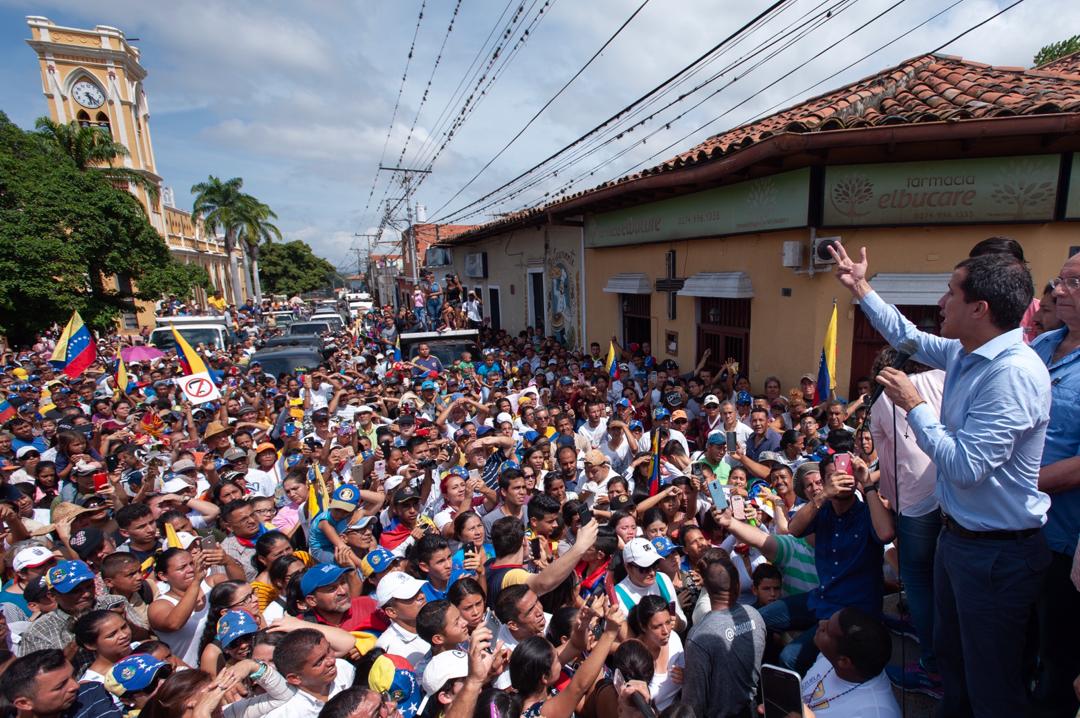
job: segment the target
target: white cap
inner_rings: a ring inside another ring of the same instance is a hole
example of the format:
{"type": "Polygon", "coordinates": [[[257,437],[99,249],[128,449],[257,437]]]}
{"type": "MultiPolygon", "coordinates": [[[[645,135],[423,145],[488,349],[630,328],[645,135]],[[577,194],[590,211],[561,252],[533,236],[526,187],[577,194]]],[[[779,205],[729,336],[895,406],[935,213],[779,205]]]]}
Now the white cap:
{"type": "Polygon", "coordinates": [[[631,540],[625,547],[623,551],[623,558],[625,563],[645,568],[652,566],[661,559],[661,557],[651,542],[644,538],[639,537],[631,540]]]}
{"type": "Polygon", "coordinates": [[[194,487],[182,478],[176,477],[164,482],[162,486],[162,492],[166,494],[174,494],[194,487]]]}
{"type": "Polygon", "coordinates": [[[95,472],[101,469],[101,463],[94,461],[87,461],[81,460],[74,466],[74,472],[82,474],[86,474],[95,472]]]}
{"type": "Polygon", "coordinates": [[[401,571],[395,571],[388,574],[380,581],[376,590],[376,601],[379,608],[383,608],[393,599],[410,599],[417,595],[422,589],[424,582],[417,579],[408,574],[401,571]]]}
{"type": "Polygon", "coordinates": [[[453,650],[445,651],[433,657],[428,663],[422,675],[421,686],[427,695],[432,696],[444,686],[447,682],[455,679],[468,677],[468,655],[463,651],[455,649],[453,650]]]}
{"type": "Polygon", "coordinates": [[[402,484],[405,480],[404,476],[400,475],[391,475],[384,480],[384,488],[385,492],[390,492],[402,484]]]}
{"type": "Polygon", "coordinates": [[[712,404],[720,405],[721,403],[717,396],[712,394],[706,396],[702,405],[702,406],[706,406],[712,404]]]}
{"type": "Polygon", "coordinates": [[[50,560],[55,558],[54,554],[48,549],[42,546],[34,545],[21,550],[15,555],[12,565],[13,570],[18,571],[43,565],[50,560]]]}
{"type": "Polygon", "coordinates": [[[357,413],[362,413],[366,412],[370,413],[374,413],[374,409],[369,405],[362,405],[358,407],[356,414],[357,413]]]}
{"type": "Polygon", "coordinates": [[[188,549],[197,540],[201,540],[200,536],[195,535],[185,532],[178,532],[177,535],[183,549],[188,549]]]}
{"type": "Polygon", "coordinates": [[[500,412],[497,416],[495,421],[496,425],[503,423],[513,423],[513,417],[509,413],[505,412],[500,412]]]}
{"type": "Polygon", "coordinates": [[[31,452],[35,452],[40,455],[40,450],[36,446],[32,445],[27,445],[20,448],[16,451],[16,458],[21,459],[27,454],[31,452]]]}

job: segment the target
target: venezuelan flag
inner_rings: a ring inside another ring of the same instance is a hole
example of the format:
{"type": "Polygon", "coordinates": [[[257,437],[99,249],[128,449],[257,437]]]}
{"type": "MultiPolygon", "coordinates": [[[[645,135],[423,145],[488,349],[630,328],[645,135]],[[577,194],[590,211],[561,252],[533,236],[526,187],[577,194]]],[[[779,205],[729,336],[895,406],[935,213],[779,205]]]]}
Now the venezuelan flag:
{"type": "Polygon", "coordinates": [[[835,395],[836,385],[837,323],[838,319],[836,303],[834,299],[831,316],[828,324],[821,354],[816,385],[816,399],[815,403],[819,404],[829,400],[835,395]]]}
{"type": "Polygon", "coordinates": [[[605,368],[609,376],[613,379],[618,379],[618,365],[617,356],[613,342],[609,342],[609,350],[605,362],[605,368]]]}
{"type": "Polygon", "coordinates": [[[118,367],[116,377],[116,394],[121,394],[126,393],[129,382],[129,378],[126,366],[122,358],[118,356],[118,367]]]}
{"type": "Polygon", "coordinates": [[[174,325],[170,325],[177,347],[177,351],[178,357],[185,375],[190,375],[202,373],[209,373],[208,368],[201,358],[177,330],[174,325]]]}
{"type": "Polygon", "coordinates": [[[96,359],[96,344],[90,331],[76,310],[69,320],[58,341],[49,362],[71,379],[81,375],[96,359]]]}
{"type": "Polygon", "coordinates": [[[661,484],[661,462],[660,429],[655,426],[652,432],[652,442],[650,462],[649,496],[653,496],[660,492],[661,484]]]}
{"type": "Polygon", "coordinates": [[[398,335],[395,340],[393,351],[393,355],[394,361],[401,361],[402,357],[401,349],[400,344],[400,338],[398,335]]]}
{"type": "Polygon", "coordinates": [[[2,400],[0,403],[0,424],[6,423],[16,415],[16,409],[6,400],[2,400]]]}

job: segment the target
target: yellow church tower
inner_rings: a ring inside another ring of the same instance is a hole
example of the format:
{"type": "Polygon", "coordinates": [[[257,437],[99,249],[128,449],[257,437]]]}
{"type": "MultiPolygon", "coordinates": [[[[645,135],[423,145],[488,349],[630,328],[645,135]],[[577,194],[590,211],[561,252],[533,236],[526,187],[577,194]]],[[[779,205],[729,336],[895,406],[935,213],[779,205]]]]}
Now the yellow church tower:
{"type": "MultiPolygon", "coordinates": [[[[31,16],[26,19],[32,33],[28,43],[38,56],[43,91],[51,120],[60,123],[76,122],[108,132],[113,140],[127,147],[128,155],[122,158],[124,166],[142,174],[159,189],[156,197],[134,184],[128,188],[146,208],[148,217],[179,261],[200,264],[209,272],[214,287],[228,297],[231,293],[227,256],[221,238],[206,236],[201,223],[187,213],[172,206],[172,190],[164,185],[155,162],[150,127],[150,110],[143,83],[148,73],[140,62],[140,51],[116,28],[99,24],[91,30],[57,26],[46,17],[31,16]]],[[[133,315],[124,318],[125,329],[136,330],[139,324],[153,323],[152,313],[140,311],[137,318],[133,315]]]]}

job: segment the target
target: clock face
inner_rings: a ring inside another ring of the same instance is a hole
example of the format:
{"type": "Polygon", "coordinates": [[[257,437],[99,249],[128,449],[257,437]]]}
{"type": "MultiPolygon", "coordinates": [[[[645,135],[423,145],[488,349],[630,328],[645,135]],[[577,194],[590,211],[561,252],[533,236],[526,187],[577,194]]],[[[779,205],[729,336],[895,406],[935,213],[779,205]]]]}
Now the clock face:
{"type": "Polygon", "coordinates": [[[72,91],[72,95],[77,102],[81,105],[88,108],[97,108],[104,104],[105,98],[101,89],[95,84],[86,80],[82,80],[74,84],[72,91]]]}

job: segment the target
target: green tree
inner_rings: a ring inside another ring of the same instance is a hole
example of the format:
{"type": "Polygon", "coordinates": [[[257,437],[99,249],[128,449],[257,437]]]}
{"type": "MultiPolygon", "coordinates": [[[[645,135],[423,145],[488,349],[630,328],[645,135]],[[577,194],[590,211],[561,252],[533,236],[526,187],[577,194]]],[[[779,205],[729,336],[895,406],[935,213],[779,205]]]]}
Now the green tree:
{"type": "Polygon", "coordinates": [[[42,116],[36,122],[37,134],[46,144],[71,158],[79,171],[97,172],[116,185],[134,184],[144,189],[155,203],[158,196],[158,187],[155,181],[134,169],[114,166],[114,162],[130,154],[124,145],[114,142],[106,130],[99,128],[79,125],[75,120],[68,124],[60,124],[42,116]]]}
{"type": "Polygon", "coordinates": [[[40,140],[38,135],[21,130],[0,113],[0,328],[18,345],[54,322],[65,322],[73,310],[78,310],[90,326],[102,330],[112,329],[120,312],[135,310],[134,299],[157,299],[153,291],[167,285],[175,294],[186,296],[197,279],[191,270],[173,268],[175,261],[160,234],[150,224],[141,204],[130,193],[116,188],[103,173],[80,170],[68,154],[40,140]],[[108,288],[106,278],[114,275],[134,278],[138,290],[108,288]]]}
{"type": "Polygon", "coordinates": [[[278,217],[265,203],[256,200],[243,211],[243,223],[240,228],[239,233],[240,240],[245,244],[247,253],[251,260],[251,275],[249,279],[254,290],[256,302],[262,302],[262,288],[259,273],[259,263],[262,244],[270,245],[274,239],[281,240],[282,236],[279,228],[269,221],[278,217]]]}
{"type": "Polygon", "coordinates": [[[262,247],[262,262],[260,266],[260,277],[268,293],[292,295],[328,287],[335,270],[334,266],[324,259],[316,256],[304,241],[294,240],[285,243],[267,244],[262,247]]]}
{"type": "Polygon", "coordinates": [[[1080,51],[1080,35],[1075,35],[1065,40],[1049,44],[1041,48],[1036,54],[1033,59],[1033,64],[1037,67],[1048,63],[1065,56],[1080,51]]]}
{"type": "Polygon", "coordinates": [[[223,181],[211,174],[207,181],[196,184],[190,189],[195,198],[192,214],[203,219],[207,231],[212,232],[223,231],[225,251],[228,255],[233,296],[232,301],[237,307],[244,303],[240,290],[240,275],[235,251],[240,231],[245,222],[246,213],[250,211],[254,198],[242,192],[243,182],[242,178],[236,177],[223,181]]]}

